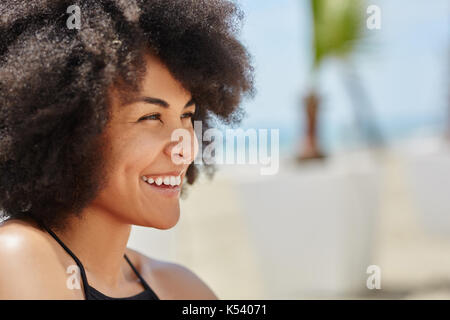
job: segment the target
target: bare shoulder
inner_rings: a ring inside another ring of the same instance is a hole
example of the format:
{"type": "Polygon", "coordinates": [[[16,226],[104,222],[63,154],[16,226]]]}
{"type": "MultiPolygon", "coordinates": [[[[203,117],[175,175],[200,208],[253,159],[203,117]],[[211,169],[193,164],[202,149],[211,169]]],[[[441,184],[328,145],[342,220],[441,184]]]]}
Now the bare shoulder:
{"type": "Polygon", "coordinates": [[[217,300],[218,298],[215,294],[204,281],[200,279],[197,275],[186,267],[179,264],[160,260],[146,256],[134,250],[127,248],[127,255],[131,255],[139,266],[138,269],[142,272],[141,274],[159,297],[164,300],[217,300]]]}
{"type": "Polygon", "coordinates": [[[67,280],[64,266],[61,262],[61,260],[47,234],[38,228],[32,223],[19,220],[9,220],[0,223],[0,299],[73,299],[77,296],[72,292],[68,291],[66,285],[67,280]]]}

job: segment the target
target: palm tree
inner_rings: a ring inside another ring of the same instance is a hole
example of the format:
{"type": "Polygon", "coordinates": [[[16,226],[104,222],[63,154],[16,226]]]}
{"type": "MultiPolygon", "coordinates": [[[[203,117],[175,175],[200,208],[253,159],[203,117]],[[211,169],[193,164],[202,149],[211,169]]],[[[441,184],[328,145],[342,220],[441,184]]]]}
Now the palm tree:
{"type": "MultiPolygon", "coordinates": [[[[319,146],[317,134],[317,122],[320,100],[317,89],[316,79],[321,66],[326,59],[330,57],[336,57],[344,61],[348,61],[358,45],[363,38],[365,18],[363,7],[363,2],[360,0],[310,0],[313,22],[313,61],[311,73],[312,77],[312,85],[304,100],[306,115],[306,135],[299,158],[299,160],[305,160],[323,158],[324,155],[319,146]]],[[[359,95],[352,94],[352,96],[364,97],[363,90],[358,88],[359,95]]]]}

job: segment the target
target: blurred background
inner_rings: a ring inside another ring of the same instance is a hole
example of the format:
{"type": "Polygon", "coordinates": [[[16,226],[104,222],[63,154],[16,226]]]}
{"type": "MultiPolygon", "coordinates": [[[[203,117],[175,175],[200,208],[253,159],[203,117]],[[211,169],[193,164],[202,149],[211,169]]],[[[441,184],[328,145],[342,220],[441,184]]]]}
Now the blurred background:
{"type": "Polygon", "coordinates": [[[219,165],[212,181],[204,176],[191,188],[181,202],[181,219],[170,231],[134,227],[129,245],[152,257],[180,263],[192,269],[223,299],[344,299],[348,298],[383,299],[450,298],[450,117],[450,0],[311,0],[240,0],[245,17],[241,38],[254,58],[257,94],[253,100],[244,102],[247,115],[242,124],[243,129],[280,129],[280,168],[276,175],[260,175],[259,165],[219,165]],[[369,267],[375,265],[380,287],[369,289],[367,282],[373,273],[369,267]]]}

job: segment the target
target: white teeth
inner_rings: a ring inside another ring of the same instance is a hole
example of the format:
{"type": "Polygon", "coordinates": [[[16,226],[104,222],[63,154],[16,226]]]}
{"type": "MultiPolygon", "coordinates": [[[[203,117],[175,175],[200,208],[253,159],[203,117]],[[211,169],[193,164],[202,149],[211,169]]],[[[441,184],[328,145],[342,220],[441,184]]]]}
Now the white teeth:
{"type": "Polygon", "coordinates": [[[181,176],[170,176],[154,178],[148,178],[144,176],[142,176],[142,180],[148,182],[146,183],[152,184],[154,183],[159,186],[163,184],[169,186],[176,186],[180,185],[182,180],[181,176]]]}

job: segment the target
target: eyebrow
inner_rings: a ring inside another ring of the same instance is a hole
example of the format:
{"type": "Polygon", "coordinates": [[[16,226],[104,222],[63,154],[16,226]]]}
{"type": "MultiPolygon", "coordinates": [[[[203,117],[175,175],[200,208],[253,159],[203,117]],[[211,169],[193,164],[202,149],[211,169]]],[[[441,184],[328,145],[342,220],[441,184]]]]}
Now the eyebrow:
{"type": "MultiPolygon", "coordinates": [[[[134,102],[145,102],[145,103],[157,105],[164,108],[169,108],[169,103],[161,99],[153,97],[145,96],[141,97],[140,97],[133,101],[134,102]]],[[[185,108],[189,107],[195,104],[195,102],[193,98],[191,98],[186,104],[184,107],[185,108]]]]}

